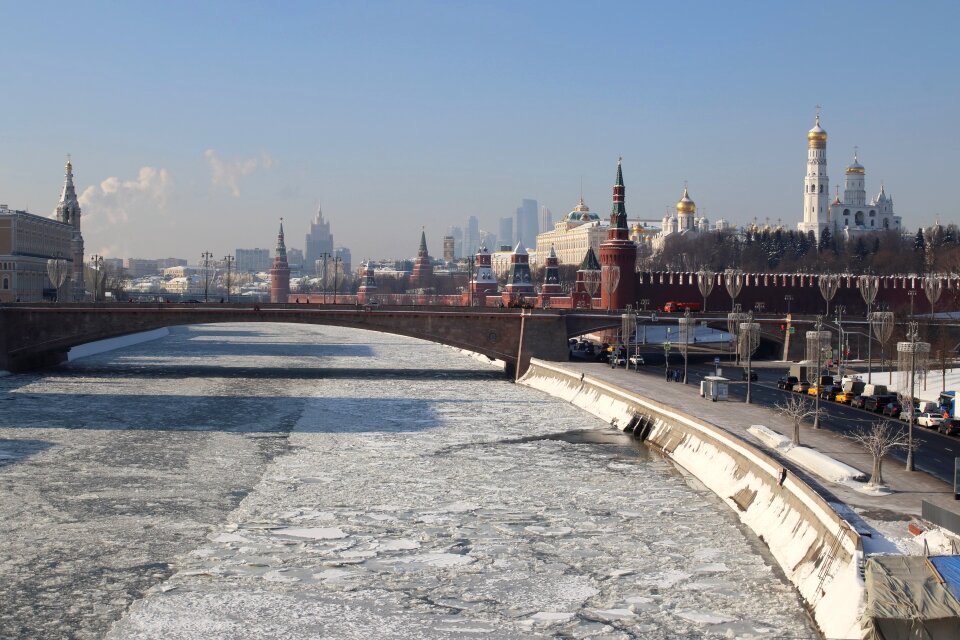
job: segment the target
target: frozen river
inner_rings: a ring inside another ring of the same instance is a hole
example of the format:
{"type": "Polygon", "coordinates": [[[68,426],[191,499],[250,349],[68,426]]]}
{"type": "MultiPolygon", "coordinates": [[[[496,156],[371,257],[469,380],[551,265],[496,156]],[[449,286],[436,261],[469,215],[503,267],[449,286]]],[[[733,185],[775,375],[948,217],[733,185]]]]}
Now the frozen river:
{"type": "Polygon", "coordinates": [[[363,638],[813,638],[817,635],[792,589],[757,542],[714,495],[595,418],[557,400],[506,381],[498,371],[450,349],[394,336],[301,325],[217,325],[173,329],[167,338],[80,360],[53,372],[0,378],[0,638],[363,638]]]}

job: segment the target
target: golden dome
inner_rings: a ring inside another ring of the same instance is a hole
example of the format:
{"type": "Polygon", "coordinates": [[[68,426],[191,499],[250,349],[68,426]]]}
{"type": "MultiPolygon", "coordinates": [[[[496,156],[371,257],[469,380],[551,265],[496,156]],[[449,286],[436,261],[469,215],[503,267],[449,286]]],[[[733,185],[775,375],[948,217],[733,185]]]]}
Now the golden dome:
{"type": "Polygon", "coordinates": [[[818,113],[816,117],[815,127],[808,131],[807,138],[810,143],[826,143],[827,139],[827,132],[821,127],[819,113],[818,113]]]}
{"type": "Polygon", "coordinates": [[[678,213],[696,213],[696,204],[689,196],[687,188],[685,187],[683,195],[676,205],[676,209],[678,213]]]}
{"type": "Polygon", "coordinates": [[[859,163],[858,158],[858,153],[855,152],[853,163],[847,167],[846,172],[848,174],[865,174],[865,168],[859,163]]]}

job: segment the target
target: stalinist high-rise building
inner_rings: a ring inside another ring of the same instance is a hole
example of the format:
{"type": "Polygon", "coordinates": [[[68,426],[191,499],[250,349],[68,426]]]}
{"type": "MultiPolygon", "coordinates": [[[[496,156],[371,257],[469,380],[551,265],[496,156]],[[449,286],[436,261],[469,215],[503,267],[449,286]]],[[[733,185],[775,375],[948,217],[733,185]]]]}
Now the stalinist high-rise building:
{"type": "Polygon", "coordinates": [[[807,133],[808,147],[807,169],[804,185],[804,206],[802,222],[798,223],[798,231],[805,233],[813,231],[818,240],[828,223],[829,209],[829,179],[827,173],[826,149],[827,133],[820,125],[820,116],[818,111],[814,127],[807,133]]]}
{"type": "Polygon", "coordinates": [[[328,260],[332,260],[334,252],[334,242],[330,227],[330,223],[324,220],[321,208],[319,206],[315,219],[311,222],[310,230],[306,235],[305,241],[303,270],[308,273],[317,273],[315,264],[318,260],[322,261],[325,253],[328,260]]]}

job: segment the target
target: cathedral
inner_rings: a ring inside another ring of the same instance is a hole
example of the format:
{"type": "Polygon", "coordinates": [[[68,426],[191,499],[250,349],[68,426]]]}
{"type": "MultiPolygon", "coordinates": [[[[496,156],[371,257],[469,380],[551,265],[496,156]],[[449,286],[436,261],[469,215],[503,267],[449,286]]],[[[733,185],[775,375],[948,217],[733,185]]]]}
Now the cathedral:
{"type": "Polygon", "coordinates": [[[807,134],[808,147],[807,171],[804,183],[803,219],[798,225],[798,230],[804,233],[813,232],[819,240],[825,228],[829,228],[835,237],[839,234],[849,237],[856,234],[892,230],[901,231],[901,217],[894,214],[892,198],[888,196],[882,186],[878,196],[871,201],[867,201],[865,186],[865,168],[860,164],[857,151],[852,162],[846,169],[844,189],[842,201],[838,190],[835,200],[829,203],[829,183],[826,154],[827,132],[821,127],[819,111],[816,116],[815,125],[807,134]]]}
{"type": "Polygon", "coordinates": [[[686,235],[710,231],[710,221],[705,217],[696,217],[697,209],[695,202],[690,197],[686,185],[682,196],[675,206],[676,212],[675,216],[667,215],[663,218],[660,232],[653,237],[652,244],[655,252],[662,250],[665,240],[675,234],[686,235]]]}

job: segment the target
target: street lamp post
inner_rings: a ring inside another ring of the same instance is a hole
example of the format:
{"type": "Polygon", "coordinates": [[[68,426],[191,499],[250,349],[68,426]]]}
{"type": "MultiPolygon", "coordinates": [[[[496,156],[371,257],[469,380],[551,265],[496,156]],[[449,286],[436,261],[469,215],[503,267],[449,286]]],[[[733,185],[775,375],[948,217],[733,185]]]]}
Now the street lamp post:
{"type": "Polygon", "coordinates": [[[911,319],[914,317],[914,300],[918,292],[914,289],[912,289],[906,293],[909,297],[910,307],[909,315],[911,319]]]}
{"type": "Polygon", "coordinates": [[[765,310],[765,302],[761,301],[757,301],[754,306],[754,309],[757,314],[762,314],[765,310]]]}
{"type": "Polygon", "coordinates": [[[669,379],[669,356],[671,348],[671,344],[669,341],[665,341],[663,346],[665,353],[665,376],[668,381],[669,379]]]}
{"type": "Polygon", "coordinates": [[[789,294],[783,296],[787,306],[787,313],[789,316],[790,312],[791,302],[793,301],[794,297],[793,295],[789,294]]]}
{"type": "Polygon", "coordinates": [[[95,254],[91,256],[91,268],[93,271],[94,283],[94,302],[99,302],[99,297],[101,285],[101,273],[103,269],[104,262],[104,258],[99,255],[95,254]]]}
{"type": "Polygon", "coordinates": [[[821,366],[823,351],[821,335],[823,324],[823,316],[818,314],[815,323],[815,330],[817,334],[817,368],[815,376],[817,384],[817,393],[815,397],[814,429],[820,429],[820,384],[821,366]]]}
{"type": "Polygon", "coordinates": [[[204,287],[204,303],[208,302],[209,282],[209,261],[213,254],[208,251],[204,251],[201,256],[203,259],[204,287]]]}
{"type": "Polygon", "coordinates": [[[230,303],[231,299],[231,266],[235,259],[233,255],[228,255],[223,257],[226,264],[227,274],[226,283],[227,303],[230,303]]]}
{"type": "Polygon", "coordinates": [[[322,252],[320,255],[323,261],[323,264],[321,280],[322,294],[323,304],[326,304],[326,294],[327,272],[327,259],[333,256],[327,252],[322,252]]]}
{"type": "Polygon", "coordinates": [[[837,375],[842,376],[844,334],[842,326],[842,318],[845,311],[845,305],[835,305],[835,309],[837,313],[838,333],[837,367],[837,375]]]}
{"type": "Polygon", "coordinates": [[[337,304],[338,282],[338,277],[339,265],[342,261],[342,259],[339,255],[334,258],[334,291],[333,304],[336,305],[337,304]]]}
{"type": "Polygon", "coordinates": [[[919,323],[911,320],[907,325],[906,341],[897,344],[900,375],[898,388],[902,391],[900,396],[909,379],[909,398],[904,400],[910,402],[908,426],[908,446],[906,466],[906,471],[914,471],[913,449],[914,451],[913,430],[915,418],[914,403],[915,381],[918,367],[926,372],[931,343],[918,341],[919,335],[919,323]]]}

